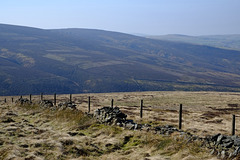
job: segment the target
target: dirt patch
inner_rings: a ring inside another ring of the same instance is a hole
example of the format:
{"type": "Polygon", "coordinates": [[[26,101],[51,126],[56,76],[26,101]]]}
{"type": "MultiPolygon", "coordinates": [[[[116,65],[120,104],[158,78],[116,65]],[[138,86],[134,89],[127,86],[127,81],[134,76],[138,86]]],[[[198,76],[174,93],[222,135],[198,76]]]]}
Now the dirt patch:
{"type": "Polygon", "coordinates": [[[229,107],[239,107],[239,105],[237,104],[228,104],[229,107]]]}
{"type": "Polygon", "coordinates": [[[216,119],[214,120],[204,122],[207,123],[213,123],[218,124],[222,123],[223,119],[216,119]]]}
{"type": "Polygon", "coordinates": [[[213,118],[221,116],[220,115],[220,113],[216,112],[206,112],[202,114],[200,118],[210,120],[208,119],[213,119],[213,118]]]}

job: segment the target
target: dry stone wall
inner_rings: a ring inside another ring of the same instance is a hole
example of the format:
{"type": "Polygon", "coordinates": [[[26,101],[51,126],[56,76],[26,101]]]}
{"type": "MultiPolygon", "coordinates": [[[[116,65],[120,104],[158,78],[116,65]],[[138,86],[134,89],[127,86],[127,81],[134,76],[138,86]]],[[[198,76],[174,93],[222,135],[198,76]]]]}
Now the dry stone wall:
{"type": "Polygon", "coordinates": [[[98,122],[110,125],[116,125],[122,127],[126,129],[134,130],[151,131],[156,134],[166,135],[170,135],[177,132],[177,133],[179,133],[174,135],[178,135],[184,139],[188,143],[190,143],[194,141],[199,141],[203,144],[202,145],[210,149],[212,154],[216,155],[218,158],[223,159],[236,159],[240,158],[240,139],[238,136],[234,135],[235,136],[230,136],[219,134],[204,137],[204,138],[194,135],[188,132],[184,132],[183,130],[180,130],[175,127],[171,125],[165,125],[153,127],[151,125],[147,124],[140,124],[136,123],[132,120],[127,120],[127,115],[120,111],[121,110],[117,107],[111,108],[113,107],[104,107],[99,109],[95,110],[93,115],[98,121],[98,122]]]}
{"type": "MultiPolygon", "coordinates": [[[[179,129],[171,125],[165,125],[153,127],[149,124],[139,124],[131,120],[127,119],[127,115],[122,112],[118,107],[104,107],[94,111],[93,115],[97,120],[100,123],[111,125],[116,125],[120,127],[131,130],[138,130],[143,131],[152,132],[156,134],[167,135],[171,135],[176,132],[175,136],[179,136],[183,138],[188,144],[194,141],[198,141],[202,142],[202,145],[210,149],[212,154],[216,156],[221,159],[240,159],[240,139],[237,135],[231,136],[223,135],[219,133],[219,134],[204,137],[204,138],[197,136],[179,129]]],[[[53,109],[65,110],[66,109],[77,110],[76,105],[72,102],[66,102],[58,104],[58,106],[55,106],[52,101],[48,100],[43,100],[37,103],[40,107],[53,109]]],[[[15,102],[20,105],[28,105],[35,104],[26,98],[20,98],[15,102]]]]}
{"type": "Polygon", "coordinates": [[[42,100],[36,103],[31,102],[29,99],[25,98],[19,98],[16,102],[16,104],[21,105],[26,105],[37,104],[41,107],[44,108],[48,108],[54,110],[58,109],[59,110],[64,110],[68,109],[75,110],[77,109],[76,106],[77,105],[72,102],[67,102],[59,103],[59,104],[55,106],[53,102],[50,100],[42,100]]]}

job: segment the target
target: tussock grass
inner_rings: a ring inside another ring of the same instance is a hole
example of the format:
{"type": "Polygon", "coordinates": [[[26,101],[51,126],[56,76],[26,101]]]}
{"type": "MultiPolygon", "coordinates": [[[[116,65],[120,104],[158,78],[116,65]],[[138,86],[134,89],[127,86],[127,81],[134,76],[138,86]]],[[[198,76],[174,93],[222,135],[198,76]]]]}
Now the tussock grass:
{"type": "Polygon", "coordinates": [[[205,159],[209,158],[208,150],[201,146],[203,145],[199,142],[195,142],[187,143],[187,141],[182,138],[171,137],[159,135],[147,132],[148,133],[143,133],[139,131],[137,131],[133,133],[135,134],[126,134],[123,139],[122,137],[122,142],[121,149],[126,152],[124,153],[129,153],[135,150],[139,151],[141,153],[142,151],[142,153],[147,151],[151,156],[155,156],[160,155],[164,157],[179,157],[176,159],[182,159],[190,155],[194,157],[198,157],[195,159],[205,159]],[[184,154],[184,153],[188,153],[189,154],[184,154]]]}
{"type": "Polygon", "coordinates": [[[7,159],[9,153],[11,149],[12,148],[0,148],[0,160],[4,160],[7,159]]]}
{"type": "Polygon", "coordinates": [[[41,113],[41,116],[48,117],[46,118],[50,121],[57,122],[55,123],[60,124],[62,123],[65,127],[70,128],[74,128],[83,129],[87,128],[96,122],[95,121],[95,120],[88,116],[83,113],[82,111],[78,110],[73,110],[69,109],[63,110],[54,110],[47,108],[42,108],[38,106],[40,105],[21,105],[18,107],[21,107],[28,111],[32,112],[31,114],[37,113],[41,113]]]}
{"type": "Polygon", "coordinates": [[[101,134],[109,135],[112,136],[112,137],[122,133],[123,131],[123,129],[117,126],[110,126],[102,124],[95,123],[89,127],[88,130],[88,131],[92,133],[95,132],[99,132],[99,130],[101,134]]]}
{"type": "MultiPolygon", "coordinates": [[[[125,130],[122,128],[115,126],[110,126],[97,123],[93,118],[86,115],[81,111],[71,110],[53,110],[39,107],[38,105],[23,105],[15,108],[16,110],[20,107],[21,113],[18,113],[19,119],[13,117],[17,124],[18,122],[32,124],[34,127],[29,126],[25,127],[25,133],[29,136],[33,136],[33,142],[29,145],[28,149],[32,151],[35,155],[44,159],[70,159],[74,158],[79,159],[142,159],[191,159],[191,157],[195,157],[195,159],[208,159],[212,157],[208,155],[209,151],[202,147],[200,142],[194,142],[188,143],[183,138],[179,138],[178,135],[170,137],[160,135],[150,132],[125,130]],[[36,127],[39,127],[39,133],[34,134],[30,132],[34,132],[36,127]],[[36,138],[44,138],[43,142],[36,141],[36,138]],[[23,118],[28,121],[23,122],[20,116],[22,112],[23,118]],[[31,129],[28,135],[28,129],[31,129]]],[[[151,120],[146,115],[147,119],[139,119],[133,120],[142,123],[149,123],[153,126],[160,125],[165,122],[151,120]]],[[[172,111],[157,107],[155,108],[149,108],[156,112],[161,112],[159,119],[165,114],[171,115],[172,111]]],[[[18,144],[26,144],[26,142],[30,142],[29,137],[26,136],[26,141],[22,142],[23,141],[15,142],[18,144]]],[[[0,158],[8,156],[6,150],[6,154],[1,154],[0,158]]],[[[18,137],[16,136],[10,141],[17,141],[18,137]]],[[[5,149],[0,147],[0,154],[5,149]]],[[[150,98],[152,97],[146,96],[144,98],[150,98]]],[[[135,113],[135,109],[130,111],[135,113]]],[[[137,101],[141,98],[135,99],[137,101]]]]}

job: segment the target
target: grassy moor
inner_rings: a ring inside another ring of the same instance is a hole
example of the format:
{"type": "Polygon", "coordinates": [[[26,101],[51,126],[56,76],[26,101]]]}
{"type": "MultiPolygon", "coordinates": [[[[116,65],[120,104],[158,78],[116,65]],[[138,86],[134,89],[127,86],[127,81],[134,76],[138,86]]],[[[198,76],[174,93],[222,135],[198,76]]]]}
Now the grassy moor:
{"type": "MultiPolygon", "coordinates": [[[[190,160],[201,159],[216,159],[210,154],[210,150],[201,146],[202,144],[198,142],[189,143],[175,135],[167,136],[158,135],[152,132],[134,131],[115,126],[110,126],[98,123],[95,119],[83,113],[88,112],[88,96],[91,100],[90,109],[91,114],[98,108],[111,105],[111,100],[114,99],[113,106],[117,106],[128,116],[127,118],[142,124],[151,124],[152,126],[165,125],[172,125],[178,127],[178,116],[179,104],[183,104],[183,118],[182,129],[186,131],[202,137],[218,133],[231,135],[232,114],[236,114],[236,133],[238,136],[240,129],[238,112],[239,108],[239,100],[240,94],[233,92],[123,92],[121,93],[78,94],[72,94],[72,100],[77,106],[78,111],[66,110],[53,110],[39,107],[38,105],[26,105],[20,106],[12,102],[12,98],[15,100],[20,97],[1,97],[1,110],[0,147],[1,159],[15,158],[20,159],[28,158],[37,159],[119,159],[186,159],[190,160]],[[143,100],[143,118],[140,118],[140,101],[143,100]]],[[[57,95],[57,104],[62,102],[69,101],[69,95],[57,95]]],[[[33,95],[31,98],[33,102],[39,101],[41,95],[33,95]]],[[[54,95],[43,95],[43,99],[54,100],[54,95]]],[[[28,95],[22,97],[30,99],[28,95]]]]}

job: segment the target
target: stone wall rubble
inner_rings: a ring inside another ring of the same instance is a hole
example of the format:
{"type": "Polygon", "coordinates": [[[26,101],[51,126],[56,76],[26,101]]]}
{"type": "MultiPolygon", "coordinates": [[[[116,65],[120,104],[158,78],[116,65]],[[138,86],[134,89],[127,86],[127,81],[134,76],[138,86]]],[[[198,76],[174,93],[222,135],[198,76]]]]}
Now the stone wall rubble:
{"type": "Polygon", "coordinates": [[[28,105],[33,103],[28,99],[26,98],[22,98],[22,97],[18,99],[14,102],[17,104],[22,105],[28,104],[28,105]]]}
{"type": "Polygon", "coordinates": [[[41,107],[44,108],[48,108],[54,110],[64,110],[68,109],[75,110],[77,109],[76,106],[77,105],[72,102],[65,102],[59,103],[56,107],[54,104],[51,100],[42,100],[36,103],[32,103],[29,99],[25,98],[18,98],[20,99],[16,100],[16,104],[21,105],[26,105],[37,104],[41,107]]]}
{"type": "Polygon", "coordinates": [[[121,110],[117,107],[111,108],[113,107],[104,107],[99,109],[95,110],[93,115],[98,121],[98,122],[110,125],[116,125],[122,127],[126,129],[135,130],[146,131],[150,131],[156,134],[166,135],[170,135],[174,133],[178,133],[174,135],[178,135],[184,139],[188,143],[190,143],[194,141],[199,141],[203,144],[202,145],[210,149],[211,150],[211,154],[216,155],[217,155],[218,158],[223,159],[236,159],[240,158],[240,137],[236,136],[237,135],[231,136],[223,135],[219,133],[220,134],[212,135],[213,136],[200,137],[192,134],[188,132],[184,132],[183,130],[180,130],[175,127],[171,125],[165,125],[153,127],[151,125],[147,124],[140,124],[136,123],[132,120],[130,120],[126,119],[127,115],[120,111],[121,110]]]}
{"type": "MultiPolygon", "coordinates": [[[[202,142],[202,145],[210,149],[212,154],[216,156],[221,159],[240,159],[240,137],[236,136],[237,135],[231,136],[224,135],[222,134],[218,134],[204,137],[200,137],[187,132],[182,131],[184,130],[180,130],[175,127],[171,125],[165,125],[153,127],[149,124],[139,124],[131,120],[127,119],[127,115],[120,111],[119,107],[104,107],[94,111],[93,116],[100,123],[111,125],[115,125],[126,129],[133,130],[137,130],[151,132],[157,134],[165,135],[169,136],[176,132],[175,136],[179,135],[181,137],[188,143],[190,143],[194,141],[198,141],[202,142]]],[[[38,103],[41,107],[46,108],[63,110],[68,109],[74,110],[77,109],[75,104],[73,102],[69,102],[59,103],[58,106],[54,106],[53,102],[50,100],[43,100],[38,103]]],[[[15,102],[20,105],[25,105],[25,104],[29,105],[34,104],[26,98],[20,98],[15,102]]]]}

